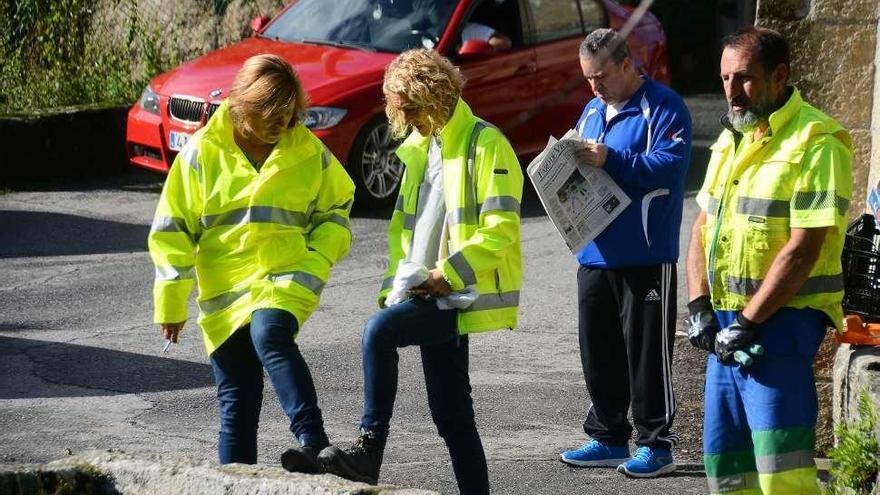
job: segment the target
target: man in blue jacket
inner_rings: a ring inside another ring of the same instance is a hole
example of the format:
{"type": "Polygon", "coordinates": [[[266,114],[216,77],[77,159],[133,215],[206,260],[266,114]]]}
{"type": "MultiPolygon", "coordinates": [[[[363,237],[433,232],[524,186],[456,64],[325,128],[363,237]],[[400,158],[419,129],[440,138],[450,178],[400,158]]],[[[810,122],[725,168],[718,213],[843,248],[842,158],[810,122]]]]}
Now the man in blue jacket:
{"type": "Polygon", "coordinates": [[[590,166],[603,168],[631,199],[631,204],[592,242],[577,253],[578,265],[579,344],[586,385],[591,401],[583,429],[592,439],[581,447],[561,453],[562,462],[577,466],[617,466],[618,471],[632,477],[650,478],[676,470],[671,451],[678,437],[670,432],[676,409],[671,370],[676,308],[676,267],[685,178],[691,154],[691,117],[682,99],[667,87],[638,74],[623,38],[612,29],[598,29],[589,34],[580,46],[580,61],[584,75],[596,96],[586,106],[575,128],[585,141],[582,159],[590,166]],[[628,443],[633,429],[626,416],[631,403],[637,450],[631,457],[628,443]]]}

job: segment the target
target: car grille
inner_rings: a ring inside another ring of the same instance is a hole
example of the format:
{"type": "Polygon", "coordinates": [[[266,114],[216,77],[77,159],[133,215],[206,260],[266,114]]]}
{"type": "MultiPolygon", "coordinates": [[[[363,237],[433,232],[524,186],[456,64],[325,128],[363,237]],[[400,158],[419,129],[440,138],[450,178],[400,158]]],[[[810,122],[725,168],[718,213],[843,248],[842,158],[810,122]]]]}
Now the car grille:
{"type": "Polygon", "coordinates": [[[196,124],[201,123],[205,113],[205,101],[190,97],[172,96],[169,102],[169,110],[171,117],[177,120],[196,124]]]}
{"type": "Polygon", "coordinates": [[[206,121],[209,120],[214,113],[216,111],[220,104],[219,102],[212,102],[207,105],[207,116],[206,121]]]}

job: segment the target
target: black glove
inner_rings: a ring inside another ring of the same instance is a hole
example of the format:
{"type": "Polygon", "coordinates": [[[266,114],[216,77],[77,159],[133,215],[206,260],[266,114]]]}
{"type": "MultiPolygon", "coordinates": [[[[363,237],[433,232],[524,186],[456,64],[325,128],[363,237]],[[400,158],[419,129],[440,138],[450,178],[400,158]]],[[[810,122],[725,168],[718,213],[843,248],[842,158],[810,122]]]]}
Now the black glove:
{"type": "Polygon", "coordinates": [[[757,324],[745,318],[742,314],[738,312],[736,321],[717,333],[715,341],[715,352],[722,363],[727,364],[739,363],[744,366],[750,366],[753,361],[753,356],[759,356],[763,354],[763,346],[753,343],[757,337],[757,324]]]}
{"type": "Polygon", "coordinates": [[[710,352],[714,352],[716,335],[721,329],[713,308],[709,297],[704,295],[697,298],[692,301],[687,305],[690,315],[688,321],[689,325],[688,332],[688,338],[693,346],[710,352]]]}

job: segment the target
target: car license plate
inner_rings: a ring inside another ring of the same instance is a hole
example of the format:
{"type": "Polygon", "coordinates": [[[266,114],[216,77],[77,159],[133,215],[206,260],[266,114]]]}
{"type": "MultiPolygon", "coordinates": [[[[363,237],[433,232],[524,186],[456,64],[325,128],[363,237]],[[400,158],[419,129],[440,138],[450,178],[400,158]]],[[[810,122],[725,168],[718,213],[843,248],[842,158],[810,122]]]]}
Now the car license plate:
{"type": "Polygon", "coordinates": [[[173,151],[180,151],[184,147],[191,135],[186,133],[170,131],[169,138],[169,149],[173,151]]]}

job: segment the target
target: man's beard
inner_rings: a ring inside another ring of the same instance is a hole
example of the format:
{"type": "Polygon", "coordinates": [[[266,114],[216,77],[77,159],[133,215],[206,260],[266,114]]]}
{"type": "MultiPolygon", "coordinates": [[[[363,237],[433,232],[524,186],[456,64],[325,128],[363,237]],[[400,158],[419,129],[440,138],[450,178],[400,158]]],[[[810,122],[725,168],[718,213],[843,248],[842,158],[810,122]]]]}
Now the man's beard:
{"type": "Polygon", "coordinates": [[[775,110],[773,102],[769,100],[757,102],[741,111],[736,111],[729,109],[727,116],[731,126],[737,131],[741,133],[752,132],[761,125],[769,122],[769,117],[775,110]]]}

